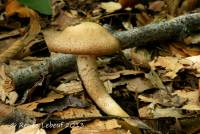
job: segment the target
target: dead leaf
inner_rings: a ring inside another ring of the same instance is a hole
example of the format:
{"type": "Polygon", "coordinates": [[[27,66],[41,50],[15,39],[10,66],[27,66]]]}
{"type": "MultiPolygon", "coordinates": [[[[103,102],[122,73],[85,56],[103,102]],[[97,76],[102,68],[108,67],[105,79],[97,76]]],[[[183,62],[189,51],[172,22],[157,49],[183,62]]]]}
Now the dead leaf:
{"type": "Polygon", "coordinates": [[[154,11],[157,12],[161,11],[165,4],[163,1],[157,0],[158,1],[150,2],[149,5],[149,9],[154,11]]]}
{"type": "Polygon", "coordinates": [[[139,95],[138,97],[141,101],[146,102],[155,103],[153,104],[158,104],[169,107],[179,107],[183,105],[187,100],[187,99],[181,97],[176,95],[172,95],[170,94],[165,90],[159,90],[154,93],[150,95],[139,95]]]}
{"type": "Polygon", "coordinates": [[[102,2],[100,5],[101,8],[105,9],[107,13],[111,13],[118,10],[122,8],[121,4],[120,4],[116,2],[102,2]]]}
{"type": "Polygon", "coordinates": [[[71,26],[77,24],[81,22],[81,18],[80,18],[77,16],[76,16],[69,12],[65,11],[61,11],[57,17],[56,16],[55,21],[52,22],[52,25],[56,27],[56,29],[61,30],[65,30],[63,29],[69,26],[71,26]]]}
{"type": "Polygon", "coordinates": [[[96,117],[101,116],[101,115],[100,111],[96,108],[97,107],[93,105],[87,108],[69,108],[65,110],[58,112],[54,112],[53,115],[60,117],[62,119],[78,118],[85,117],[83,118],[92,117],[96,117]]]}
{"type": "Polygon", "coordinates": [[[113,80],[119,78],[121,76],[136,75],[134,76],[142,74],[145,72],[141,71],[127,70],[120,70],[122,71],[118,71],[113,73],[100,72],[100,79],[103,81],[109,80],[113,80]]]}
{"type": "Polygon", "coordinates": [[[12,82],[11,78],[7,76],[6,72],[7,73],[6,67],[5,65],[1,65],[0,70],[0,99],[4,102],[11,104],[14,104],[16,101],[18,97],[18,93],[17,95],[16,91],[14,91],[14,84],[12,82]]]}
{"type": "Polygon", "coordinates": [[[58,99],[54,100],[53,102],[41,103],[37,105],[37,110],[39,110],[41,112],[45,112],[52,113],[56,111],[61,111],[67,108],[71,107],[75,107],[84,108],[89,106],[89,103],[88,102],[84,100],[80,100],[79,98],[72,96],[65,96],[65,97],[58,99]]]}
{"type": "Polygon", "coordinates": [[[73,94],[83,91],[82,83],[80,81],[76,81],[75,80],[71,81],[67,83],[63,83],[58,86],[55,90],[56,91],[62,93],[66,95],[73,94]]]}
{"type": "Polygon", "coordinates": [[[176,77],[178,72],[182,69],[187,68],[191,68],[192,64],[193,64],[192,61],[186,59],[174,57],[159,57],[156,59],[151,62],[150,61],[150,65],[152,69],[156,70],[156,68],[162,68],[165,70],[163,71],[164,75],[163,76],[173,79],[176,77]]]}
{"type": "Polygon", "coordinates": [[[141,12],[143,13],[136,14],[137,22],[136,22],[138,26],[143,26],[152,22],[153,20],[153,18],[145,12],[141,12]]]}
{"type": "Polygon", "coordinates": [[[55,94],[55,92],[53,95],[49,95],[48,97],[35,101],[30,103],[24,104],[17,106],[18,108],[26,110],[31,111],[35,110],[37,108],[38,104],[43,103],[52,102],[56,100],[57,99],[63,98],[64,96],[59,94],[55,94]]]}
{"type": "Polygon", "coordinates": [[[83,134],[87,133],[88,134],[94,134],[92,133],[99,134],[130,134],[130,132],[125,130],[121,129],[121,125],[118,124],[117,120],[113,119],[109,120],[103,121],[99,120],[96,120],[92,122],[87,124],[83,127],[79,128],[73,128],[71,131],[72,134],[83,134]]]}
{"type": "Polygon", "coordinates": [[[166,89],[165,86],[162,81],[160,77],[155,71],[151,70],[150,72],[145,74],[145,79],[146,77],[149,81],[150,79],[150,81],[154,87],[161,89],[166,89]]]}
{"type": "Polygon", "coordinates": [[[200,110],[199,96],[199,92],[198,90],[192,91],[181,90],[177,90],[172,94],[175,94],[183,98],[187,99],[187,103],[181,107],[182,109],[189,110],[200,110]]]}
{"type": "Polygon", "coordinates": [[[159,106],[155,106],[155,104],[151,103],[153,104],[149,104],[148,106],[145,106],[139,109],[139,111],[140,117],[149,118],[157,119],[158,118],[169,117],[173,117],[178,118],[185,117],[182,114],[181,110],[176,108],[160,108],[159,106]]]}
{"type": "Polygon", "coordinates": [[[132,92],[140,93],[144,92],[144,91],[149,89],[154,88],[154,87],[150,81],[144,78],[141,78],[140,77],[132,79],[127,82],[127,86],[126,86],[129,91],[134,91],[132,92]]]}
{"type": "Polygon", "coordinates": [[[173,16],[175,16],[177,12],[178,7],[181,1],[182,0],[165,0],[163,1],[167,4],[168,8],[168,12],[173,16]]]}

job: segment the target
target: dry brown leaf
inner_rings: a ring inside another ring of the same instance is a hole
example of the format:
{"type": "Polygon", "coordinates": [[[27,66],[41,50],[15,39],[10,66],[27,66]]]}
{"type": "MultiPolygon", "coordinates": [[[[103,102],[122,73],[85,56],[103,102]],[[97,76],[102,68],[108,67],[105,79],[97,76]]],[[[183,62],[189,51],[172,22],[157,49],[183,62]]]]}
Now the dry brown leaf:
{"type": "Polygon", "coordinates": [[[38,124],[33,124],[35,125],[25,126],[24,127],[24,128],[16,132],[15,134],[46,134],[45,130],[40,128],[40,125],[38,124]]]}
{"type": "Polygon", "coordinates": [[[81,19],[82,18],[80,18],[77,16],[76,16],[69,12],[63,11],[61,11],[58,16],[59,17],[56,17],[55,21],[52,22],[52,25],[55,26],[56,26],[56,28],[60,30],[64,30],[65,27],[66,29],[66,27],[80,23],[81,19]]]}
{"type": "Polygon", "coordinates": [[[52,102],[56,99],[59,99],[65,97],[63,95],[57,94],[53,94],[51,95],[50,95],[45,98],[32,102],[25,104],[24,104],[17,106],[18,108],[30,111],[32,111],[36,109],[38,104],[43,103],[52,102]]]}
{"type": "Polygon", "coordinates": [[[140,108],[139,111],[140,117],[149,118],[153,118],[153,119],[165,117],[173,117],[178,118],[185,117],[182,114],[180,109],[174,108],[160,108],[154,105],[155,104],[150,104],[150,105],[140,108]]]}
{"type": "Polygon", "coordinates": [[[136,14],[136,16],[137,22],[136,22],[138,26],[143,26],[152,22],[153,20],[153,18],[145,12],[141,12],[143,13],[136,14]]]}
{"type": "Polygon", "coordinates": [[[171,43],[169,46],[170,52],[171,52],[173,56],[178,57],[187,57],[188,55],[182,50],[183,46],[182,48],[183,45],[181,43],[175,42],[177,43],[171,43]]]}
{"type": "Polygon", "coordinates": [[[150,81],[144,78],[141,78],[140,77],[132,79],[127,82],[127,86],[126,86],[129,91],[134,91],[132,92],[140,93],[144,92],[144,91],[149,89],[154,88],[154,87],[150,81]]]}
{"type": "Polygon", "coordinates": [[[11,79],[7,76],[6,71],[6,67],[5,65],[1,65],[0,70],[0,99],[4,102],[11,104],[14,104],[16,101],[18,97],[18,95],[14,90],[14,86],[11,79]]]}
{"type": "Polygon", "coordinates": [[[165,4],[163,1],[158,0],[156,1],[150,2],[149,5],[149,9],[154,11],[158,12],[162,10],[165,4]]]}
{"type": "Polygon", "coordinates": [[[163,105],[163,106],[178,107],[182,106],[182,105],[188,100],[179,96],[175,95],[171,96],[173,95],[167,93],[167,91],[163,90],[159,90],[154,93],[148,96],[143,95],[139,95],[138,97],[141,101],[145,102],[149,102],[151,103],[163,105]]]}
{"type": "Polygon", "coordinates": [[[15,126],[13,125],[1,125],[0,128],[0,134],[15,134],[15,126]]]}
{"type": "Polygon", "coordinates": [[[94,134],[92,133],[99,134],[130,134],[130,132],[125,130],[121,129],[121,125],[118,124],[117,120],[113,119],[104,121],[98,120],[96,120],[88,124],[87,124],[82,128],[73,128],[71,132],[73,134],[86,134],[84,133],[90,134],[94,134]]]}
{"type": "Polygon", "coordinates": [[[181,1],[182,0],[165,0],[163,1],[167,4],[168,8],[168,13],[169,11],[170,15],[175,16],[176,15],[179,4],[181,1]]]}
{"type": "Polygon", "coordinates": [[[176,90],[173,94],[173,95],[175,94],[183,98],[187,99],[187,103],[181,107],[182,109],[189,110],[200,110],[199,96],[199,92],[198,90],[192,91],[180,90],[176,90]]]}
{"type": "Polygon", "coordinates": [[[116,11],[122,8],[121,4],[120,4],[116,2],[102,2],[100,5],[101,8],[106,10],[107,13],[111,13],[116,11]]]}
{"type": "Polygon", "coordinates": [[[75,80],[71,81],[67,83],[63,83],[58,86],[55,90],[56,91],[62,93],[66,95],[77,93],[83,91],[82,83],[80,81],[76,81],[75,80]]]}
{"type": "Polygon", "coordinates": [[[188,57],[185,59],[191,61],[192,63],[191,69],[192,69],[196,70],[195,74],[198,78],[200,75],[200,56],[198,55],[199,56],[194,56],[188,57]]]}
{"type": "Polygon", "coordinates": [[[122,74],[122,76],[133,75],[139,75],[145,73],[141,71],[127,70],[122,70],[117,72],[112,73],[100,72],[100,79],[103,81],[109,80],[113,80],[119,78],[122,74]]]}
{"type": "Polygon", "coordinates": [[[150,61],[150,65],[152,69],[156,70],[156,68],[164,68],[165,70],[163,77],[164,76],[172,79],[176,77],[178,72],[182,69],[187,68],[187,69],[192,68],[193,62],[189,60],[181,58],[173,57],[159,57],[156,59],[151,62],[150,61]]]}
{"type": "Polygon", "coordinates": [[[131,62],[133,65],[137,65],[145,67],[146,66],[148,66],[148,63],[151,59],[151,54],[145,49],[136,50],[138,49],[132,49],[131,52],[131,62]]]}
{"type": "Polygon", "coordinates": [[[57,116],[63,119],[78,118],[86,117],[84,118],[90,117],[94,117],[101,116],[100,112],[99,111],[96,107],[97,106],[92,105],[94,106],[91,106],[87,108],[69,108],[65,110],[58,112],[54,112],[53,115],[57,116]]]}

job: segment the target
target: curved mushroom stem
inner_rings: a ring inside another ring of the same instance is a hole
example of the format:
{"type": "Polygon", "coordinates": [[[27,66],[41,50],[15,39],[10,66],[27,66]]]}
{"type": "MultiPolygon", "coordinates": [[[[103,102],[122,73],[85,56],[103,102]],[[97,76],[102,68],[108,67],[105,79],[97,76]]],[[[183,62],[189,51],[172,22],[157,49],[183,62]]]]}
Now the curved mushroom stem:
{"type": "Polygon", "coordinates": [[[93,100],[97,104],[99,108],[107,114],[110,115],[120,116],[125,117],[129,117],[129,115],[118,105],[106,91],[105,87],[102,82],[99,78],[97,71],[97,67],[96,58],[95,56],[87,55],[79,55],[77,58],[78,71],[79,71],[80,76],[87,91],[87,92],[93,100]]]}

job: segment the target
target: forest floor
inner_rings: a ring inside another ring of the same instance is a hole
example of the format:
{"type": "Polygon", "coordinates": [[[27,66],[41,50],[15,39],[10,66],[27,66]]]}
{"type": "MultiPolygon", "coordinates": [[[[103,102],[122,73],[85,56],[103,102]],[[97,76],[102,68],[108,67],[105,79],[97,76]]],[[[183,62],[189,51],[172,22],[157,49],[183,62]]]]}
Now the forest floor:
{"type": "Polygon", "coordinates": [[[0,134],[123,134],[175,134],[187,134],[200,133],[200,28],[200,0],[121,0],[117,1],[97,0],[0,0],[0,134]]]}

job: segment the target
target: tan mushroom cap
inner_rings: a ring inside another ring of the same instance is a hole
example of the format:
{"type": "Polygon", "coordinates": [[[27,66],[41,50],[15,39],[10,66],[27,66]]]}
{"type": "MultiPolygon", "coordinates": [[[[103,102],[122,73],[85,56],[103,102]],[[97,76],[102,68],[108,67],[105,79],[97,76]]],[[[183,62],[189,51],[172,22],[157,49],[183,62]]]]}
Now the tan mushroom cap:
{"type": "Polygon", "coordinates": [[[84,22],[78,25],[74,26],[72,26],[67,28],[51,42],[48,45],[49,50],[53,52],[66,53],[76,54],[89,55],[102,55],[111,54],[119,50],[120,49],[119,45],[119,41],[114,37],[108,31],[98,24],[91,22],[84,22]]]}

